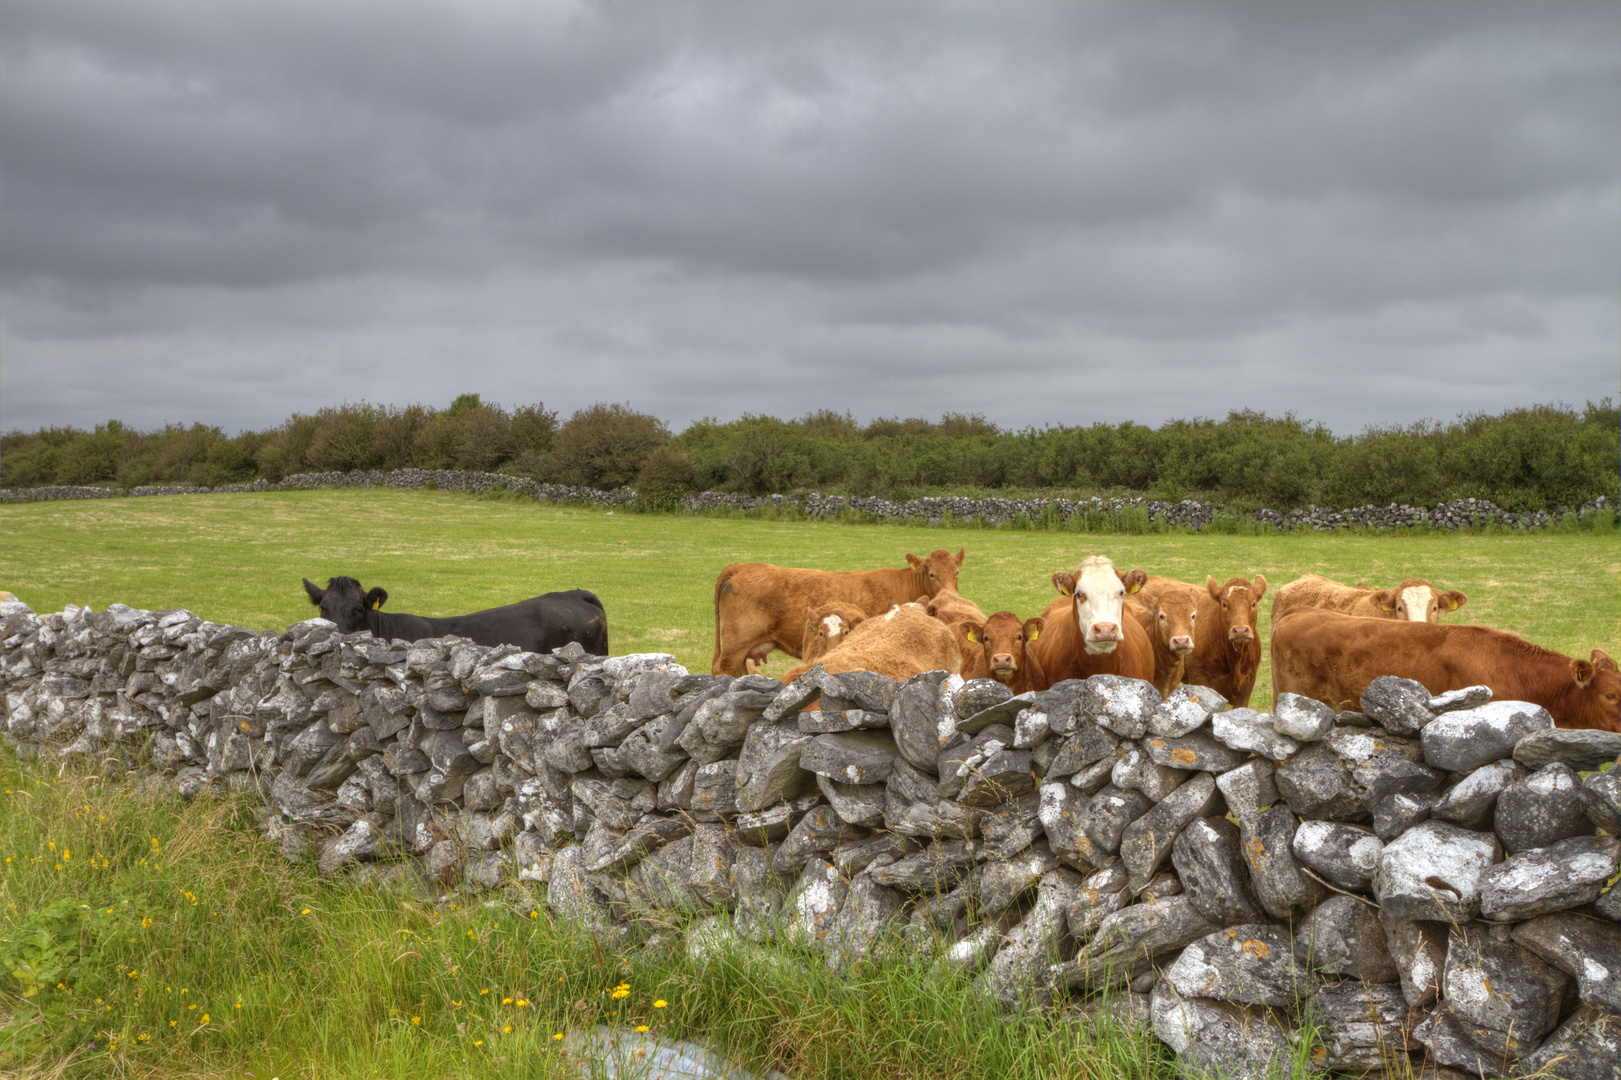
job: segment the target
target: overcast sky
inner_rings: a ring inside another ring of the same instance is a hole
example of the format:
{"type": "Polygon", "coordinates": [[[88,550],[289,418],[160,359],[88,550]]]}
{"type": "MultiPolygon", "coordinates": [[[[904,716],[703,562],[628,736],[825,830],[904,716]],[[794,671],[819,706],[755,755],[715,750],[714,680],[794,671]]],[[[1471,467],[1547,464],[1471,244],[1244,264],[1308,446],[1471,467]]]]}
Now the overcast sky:
{"type": "Polygon", "coordinates": [[[1621,381],[1621,3],[1404,4],[936,3],[294,3],[5,0],[0,14],[0,425],[208,422],[235,432],[343,401],[442,406],[461,393],[570,411],[599,400],[626,401],[681,428],[695,417],[849,409],[860,419],[977,411],[1006,427],[1292,411],[1346,434],[1379,425],[1617,394],[1621,381]]]}

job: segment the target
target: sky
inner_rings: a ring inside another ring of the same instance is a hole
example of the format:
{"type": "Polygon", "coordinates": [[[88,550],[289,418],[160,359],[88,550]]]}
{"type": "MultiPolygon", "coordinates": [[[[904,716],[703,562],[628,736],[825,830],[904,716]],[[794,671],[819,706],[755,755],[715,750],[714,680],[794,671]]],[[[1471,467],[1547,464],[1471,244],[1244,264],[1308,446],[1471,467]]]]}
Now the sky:
{"type": "Polygon", "coordinates": [[[1621,394],[1621,5],[1610,3],[789,3],[197,2],[6,0],[0,13],[0,429],[205,422],[235,433],[343,402],[445,406],[459,394],[571,412],[599,401],[627,402],[680,430],[695,418],[847,410],[858,418],[978,413],[1007,428],[1291,412],[1340,432],[1621,394]]]}

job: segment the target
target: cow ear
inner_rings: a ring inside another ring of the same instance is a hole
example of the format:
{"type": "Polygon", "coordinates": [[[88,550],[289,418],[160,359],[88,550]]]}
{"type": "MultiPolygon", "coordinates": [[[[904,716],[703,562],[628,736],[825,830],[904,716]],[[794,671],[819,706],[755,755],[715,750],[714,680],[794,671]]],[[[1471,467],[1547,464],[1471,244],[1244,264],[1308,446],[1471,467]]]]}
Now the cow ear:
{"type": "Polygon", "coordinates": [[[1574,681],[1577,688],[1586,688],[1592,681],[1596,673],[1596,667],[1591,661],[1579,659],[1572,659],[1571,666],[1574,681]]]}
{"type": "Polygon", "coordinates": [[[1595,648],[1591,653],[1591,660],[1596,670],[1601,671],[1621,672],[1621,667],[1618,667],[1617,661],[1601,650],[1595,648]]]}
{"type": "Polygon", "coordinates": [[[1219,601],[1221,600],[1222,586],[1211,576],[1207,575],[1206,590],[1212,599],[1219,601]]]}
{"type": "Polygon", "coordinates": [[[975,644],[980,644],[982,641],[982,628],[976,624],[969,623],[964,625],[964,634],[968,641],[975,644]]]}
{"type": "Polygon", "coordinates": [[[1058,592],[1065,596],[1072,596],[1076,585],[1074,577],[1069,573],[1061,571],[1053,574],[1051,580],[1058,592]]]}
{"type": "Polygon", "coordinates": [[[319,605],[324,597],[324,590],[315,585],[307,579],[302,579],[303,586],[312,604],[319,605]]]}
{"type": "Polygon", "coordinates": [[[1128,594],[1137,594],[1145,584],[1147,576],[1145,572],[1139,568],[1135,568],[1125,575],[1122,580],[1128,594]]]}
{"type": "Polygon", "coordinates": [[[918,558],[915,554],[908,552],[905,556],[907,562],[910,567],[914,569],[922,569],[924,566],[924,561],[918,558]]]}
{"type": "Polygon", "coordinates": [[[954,557],[954,561],[957,567],[961,567],[965,558],[965,547],[961,547],[954,557]]]}
{"type": "Polygon", "coordinates": [[[1267,587],[1267,582],[1263,574],[1257,574],[1253,580],[1253,588],[1256,601],[1259,601],[1265,594],[1267,587]]]}
{"type": "Polygon", "coordinates": [[[1035,617],[1026,620],[1023,627],[1026,639],[1029,641],[1036,641],[1044,627],[1044,619],[1040,617],[1035,617]]]}
{"type": "Polygon", "coordinates": [[[1454,589],[1440,594],[1438,598],[1441,607],[1448,611],[1457,611],[1467,602],[1467,595],[1458,590],[1454,589]]]}
{"type": "Polygon", "coordinates": [[[374,610],[382,608],[388,597],[386,590],[380,587],[375,587],[366,595],[366,601],[369,608],[374,610]]]}
{"type": "Polygon", "coordinates": [[[867,617],[864,612],[859,612],[852,616],[850,615],[841,616],[841,621],[844,623],[846,631],[852,629],[861,623],[865,621],[867,617]]]}
{"type": "Polygon", "coordinates": [[[1397,598],[1396,590],[1380,590],[1374,593],[1374,597],[1381,611],[1389,612],[1394,611],[1397,598]]]}

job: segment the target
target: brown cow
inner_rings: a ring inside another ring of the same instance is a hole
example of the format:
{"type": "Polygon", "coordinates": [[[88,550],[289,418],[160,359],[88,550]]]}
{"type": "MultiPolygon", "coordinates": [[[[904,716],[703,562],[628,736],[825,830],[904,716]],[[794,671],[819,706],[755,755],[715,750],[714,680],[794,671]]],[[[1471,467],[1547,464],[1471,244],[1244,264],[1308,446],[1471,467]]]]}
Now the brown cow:
{"type": "Polygon", "coordinates": [[[964,626],[984,623],[988,617],[978,606],[954,590],[943,590],[933,597],[920,597],[916,602],[922,603],[930,614],[952,629],[956,635],[962,652],[962,660],[965,670],[974,662],[981,649],[981,645],[971,641],[961,632],[964,626]]]}
{"type": "Polygon", "coordinates": [[[1005,685],[1016,694],[1048,688],[1049,684],[1030,644],[1037,641],[1044,626],[1044,619],[1037,617],[1022,621],[1013,612],[1003,611],[992,614],[980,623],[964,621],[952,625],[965,659],[961,673],[965,679],[992,678],[1005,685]]]}
{"type": "Polygon", "coordinates": [[[782,567],[761,563],[733,563],[720,572],[715,585],[715,635],[712,674],[743,675],[749,660],[760,661],[776,648],[801,658],[806,609],[839,600],[868,613],[883,612],[923,595],[932,597],[944,589],[955,590],[965,551],[961,550],[954,556],[944,550],[936,550],[925,559],[907,553],[908,568],[834,572],[782,567]]]}
{"type": "MultiPolygon", "coordinates": [[[[851,630],[840,643],[816,660],[829,672],[873,671],[901,682],[927,671],[944,670],[954,674],[961,671],[960,652],[953,632],[914,602],[893,607],[883,614],[866,618],[851,630]]],[[[791,682],[813,666],[813,662],[802,662],[783,674],[783,682],[791,682]]]]}
{"type": "Polygon", "coordinates": [[[835,601],[815,608],[808,608],[803,640],[803,661],[808,666],[842,643],[853,629],[867,618],[866,613],[853,605],[835,601]]]}
{"type": "Polygon", "coordinates": [[[1149,681],[1153,675],[1153,654],[1149,637],[1136,620],[1123,617],[1124,598],[1139,591],[1148,577],[1140,568],[1121,575],[1107,557],[1091,556],[1082,561],[1074,575],[1059,572],[1051,579],[1062,595],[1049,604],[1042,615],[1044,630],[1031,649],[1049,684],[1106,672],[1149,681]]]}
{"type": "Polygon", "coordinates": [[[1440,611],[1458,611],[1467,601],[1467,595],[1456,589],[1438,592],[1426,578],[1409,578],[1393,589],[1377,589],[1361,585],[1349,586],[1315,574],[1307,574],[1277,590],[1270,615],[1274,622],[1291,611],[1301,608],[1313,608],[1357,616],[1437,623],[1440,611]]]}
{"type": "Polygon", "coordinates": [[[1150,577],[1143,591],[1146,603],[1160,603],[1166,593],[1176,589],[1192,590],[1197,597],[1194,650],[1184,661],[1183,683],[1211,687],[1237,707],[1249,705],[1262,653],[1257,626],[1259,602],[1268,586],[1263,575],[1258,575],[1251,581],[1235,576],[1222,585],[1209,576],[1204,589],[1171,579],[1150,577]]]}
{"type": "Polygon", "coordinates": [[[1187,656],[1193,652],[1197,610],[1197,596],[1193,590],[1165,589],[1156,593],[1155,602],[1151,604],[1140,594],[1126,598],[1125,613],[1136,620],[1148,634],[1154,657],[1154,684],[1162,695],[1167,695],[1183,681],[1187,656]]]}
{"type": "Polygon", "coordinates": [[[1612,658],[1596,648],[1587,660],[1572,658],[1533,644],[1515,635],[1482,626],[1437,624],[1356,617],[1309,609],[1297,609],[1273,625],[1271,648],[1274,692],[1290,692],[1323,701],[1338,709],[1355,709],[1363,691],[1378,676],[1393,675],[1418,681],[1434,694],[1480,684],[1490,687],[1496,699],[1528,701],[1543,706],[1561,727],[1621,731],[1621,672],[1612,658]]]}

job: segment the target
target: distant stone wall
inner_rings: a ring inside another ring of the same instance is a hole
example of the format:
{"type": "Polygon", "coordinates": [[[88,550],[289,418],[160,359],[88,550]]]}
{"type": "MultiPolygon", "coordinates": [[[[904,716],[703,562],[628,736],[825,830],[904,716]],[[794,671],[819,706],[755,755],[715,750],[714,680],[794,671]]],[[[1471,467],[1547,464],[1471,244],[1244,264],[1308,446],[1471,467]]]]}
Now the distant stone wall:
{"type": "Polygon", "coordinates": [[[1284,694],[1274,715],[1233,708],[1208,689],[1184,687],[1164,699],[1147,683],[1105,675],[1014,698],[999,684],[933,672],[900,684],[878,675],[810,672],[794,683],[689,673],[666,655],[590,657],[573,645],[546,656],[452,639],[388,643],[313,619],[278,635],[208,622],[187,611],[67,610],[41,618],[12,602],[0,609],[0,679],[7,745],[20,755],[71,755],[160,777],[184,798],[211,787],[261,797],[263,828],[290,856],[312,858],[323,872],[458,890],[543,887],[552,910],[630,947],[651,923],[690,914],[692,948],[721,934],[793,943],[837,969],[892,946],[974,973],[981,990],[1012,1008],[1068,1005],[1146,1023],[1191,1066],[1257,1077],[1291,1056],[1299,1030],[1314,1031],[1310,1060],[1327,1071],[1359,1073],[1411,1060],[1488,1077],[1545,1069],[1572,1080],[1614,1076],[1621,1048],[1621,889],[1604,890],[1621,865],[1621,769],[1590,773],[1621,754],[1621,734],[1557,730],[1538,706],[1490,700],[1484,687],[1433,698],[1414,682],[1379,679],[1353,714],[1284,694]]]}
{"type": "MultiPolygon", "coordinates": [[[[1097,515],[1118,521],[1127,514],[1145,513],[1150,521],[1199,530],[1209,525],[1217,514],[1216,505],[1188,500],[1169,502],[1144,498],[1075,500],[944,497],[920,498],[898,504],[879,497],[806,495],[802,497],[705,492],[680,499],[684,510],[732,508],[747,511],[793,508],[818,520],[854,512],[881,519],[941,523],[948,517],[960,522],[1008,523],[1023,515],[1034,522],[1051,513],[1062,524],[1077,516],[1097,515]]],[[[552,503],[576,503],[612,508],[630,503],[637,494],[627,487],[604,491],[588,487],[550,484],[502,474],[448,470],[402,469],[295,474],[276,484],[266,481],[217,487],[151,486],[130,488],[129,496],[226,493],[359,487],[424,488],[481,493],[504,488],[552,503]]],[[[1395,504],[1334,510],[1315,506],[1283,513],[1265,509],[1249,513],[1250,520],[1285,530],[1304,528],[1322,531],[1351,527],[1386,529],[1423,525],[1451,529],[1475,525],[1500,524],[1515,528],[1541,528],[1561,520],[1572,508],[1520,513],[1505,511],[1488,500],[1461,499],[1426,507],[1395,504]]],[[[36,501],[117,497],[124,493],[112,488],[59,486],[0,490],[0,501],[36,501]]],[[[1614,502],[1602,496],[1573,509],[1581,520],[1593,513],[1613,513],[1614,502]]]]}

